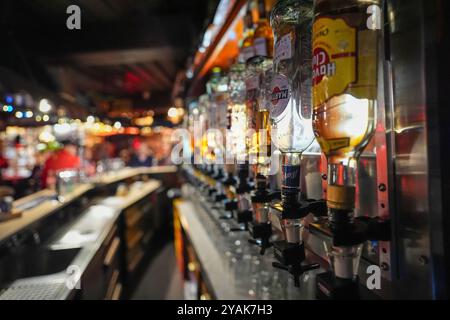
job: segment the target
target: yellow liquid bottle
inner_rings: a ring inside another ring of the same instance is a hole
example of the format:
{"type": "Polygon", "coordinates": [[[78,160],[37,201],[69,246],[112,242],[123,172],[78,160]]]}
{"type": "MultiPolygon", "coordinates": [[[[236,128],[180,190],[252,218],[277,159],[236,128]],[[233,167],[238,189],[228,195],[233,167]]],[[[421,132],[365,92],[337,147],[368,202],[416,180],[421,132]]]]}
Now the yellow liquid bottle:
{"type": "Polygon", "coordinates": [[[273,57],[273,51],[274,39],[273,32],[266,14],[265,5],[265,0],[258,0],[259,18],[254,34],[254,47],[255,55],[269,57],[273,57]]]}
{"type": "Polygon", "coordinates": [[[313,85],[314,115],[313,123],[316,136],[323,151],[332,163],[346,161],[352,158],[357,158],[367,144],[374,133],[377,90],[377,78],[378,42],[381,32],[372,21],[373,17],[367,12],[376,11],[375,6],[379,4],[377,0],[367,1],[348,0],[344,1],[317,0],[315,7],[315,20],[313,28],[313,85]]]}
{"type": "Polygon", "coordinates": [[[354,215],[356,168],[358,158],[374,134],[378,89],[378,72],[381,32],[381,16],[380,0],[316,0],[314,7],[313,44],[313,126],[316,137],[328,161],[328,176],[327,201],[329,220],[333,233],[333,243],[325,245],[334,274],[338,278],[355,280],[358,274],[358,267],[363,243],[354,239],[341,241],[335,246],[335,236],[351,232],[354,215]]]}
{"type": "Polygon", "coordinates": [[[313,28],[313,126],[316,137],[322,149],[328,160],[329,170],[328,205],[337,209],[352,209],[354,205],[354,180],[356,161],[375,132],[375,117],[377,104],[378,80],[378,55],[379,47],[378,43],[381,36],[380,16],[381,12],[378,0],[315,0],[315,17],[313,28]]]}
{"type": "Polygon", "coordinates": [[[271,127],[270,114],[272,81],[273,77],[273,63],[272,59],[260,57],[259,60],[258,66],[260,78],[260,88],[258,96],[258,103],[256,115],[256,131],[254,135],[254,142],[257,146],[256,151],[256,162],[257,166],[256,173],[266,177],[269,175],[269,171],[271,158],[271,127]]]}
{"type": "Polygon", "coordinates": [[[254,30],[252,14],[249,6],[248,5],[246,14],[244,18],[244,26],[245,26],[243,38],[240,50],[240,56],[239,61],[244,62],[255,56],[254,39],[254,30]]]}

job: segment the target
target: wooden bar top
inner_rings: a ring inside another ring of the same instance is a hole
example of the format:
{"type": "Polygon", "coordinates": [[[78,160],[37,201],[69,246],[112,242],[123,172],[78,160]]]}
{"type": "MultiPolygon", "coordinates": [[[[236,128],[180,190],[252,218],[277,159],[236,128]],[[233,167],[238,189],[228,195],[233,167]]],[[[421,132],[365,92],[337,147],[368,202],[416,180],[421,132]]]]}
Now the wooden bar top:
{"type": "MultiPolygon", "coordinates": [[[[0,223],[0,242],[1,242],[24,229],[30,225],[44,218],[67,205],[93,188],[93,185],[89,184],[84,184],[75,187],[73,191],[64,195],[64,201],[52,200],[47,200],[34,207],[24,211],[23,212],[21,217],[0,223]]],[[[53,190],[45,189],[38,192],[20,199],[13,203],[13,207],[15,207],[43,196],[51,196],[55,194],[53,190]]]]}
{"type": "Polygon", "coordinates": [[[92,182],[96,184],[102,184],[104,185],[116,183],[141,174],[155,174],[174,173],[178,170],[176,166],[156,166],[154,167],[149,167],[129,168],[125,168],[117,172],[107,173],[93,179],[92,182]]]}
{"type": "Polygon", "coordinates": [[[100,204],[109,206],[119,210],[123,210],[138,202],[146,196],[156,190],[161,186],[161,182],[153,179],[148,181],[137,184],[135,183],[130,189],[126,196],[112,196],[105,199],[98,204],[100,204]]]}
{"type": "MultiPolygon", "coordinates": [[[[2,222],[0,224],[0,243],[36,222],[46,217],[67,205],[74,200],[82,196],[87,192],[93,189],[98,185],[112,184],[141,174],[155,174],[174,173],[178,170],[176,166],[157,166],[159,167],[137,168],[125,168],[114,174],[106,174],[95,179],[89,183],[83,184],[76,187],[72,192],[65,194],[62,202],[55,200],[45,200],[36,206],[24,211],[21,217],[2,222]]],[[[160,182],[156,181],[150,181],[153,183],[145,184],[141,190],[134,190],[121,205],[125,208],[128,204],[132,203],[147,193],[151,192],[160,186],[160,182]]],[[[18,207],[42,197],[55,195],[55,191],[49,189],[45,189],[17,200],[13,203],[13,207],[18,207]]]]}

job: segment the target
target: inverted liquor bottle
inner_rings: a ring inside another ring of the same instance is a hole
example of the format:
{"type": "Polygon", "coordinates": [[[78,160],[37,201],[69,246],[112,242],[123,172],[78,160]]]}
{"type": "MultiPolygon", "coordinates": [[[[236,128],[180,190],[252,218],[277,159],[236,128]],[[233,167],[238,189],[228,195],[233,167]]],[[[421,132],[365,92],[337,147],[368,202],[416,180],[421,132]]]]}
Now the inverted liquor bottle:
{"type": "Polygon", "coordinates": [[[271,245],[269,240],[272,234],[271,225],[269,219],[269,204],[271,200],[271,196],[268,190],[268,179],[271,154],[269,107],[266,102],[270,100],[270,92],[272,69],[272,59],[268,57],[259,55],[249,60],[247,64],[252,76],[247,81],[247,98],[248,115],[252,116],[250,123],[252,131],[249,132],[249,158],[254,170],[256,183],[256,189],[252,191],[251,197],[253,216],[253,220],[249,228],[249,232],[252,237],[249,241],[260,246],[260,253],[264,254],[265,250],[271,245]]]}
{"type": "Polygon", "coordinates": [[[188,152],[188,154],[184,153],[184,163],[187,163],[194,164],[194,160],[195,144],[194,133],[195,121],[199,118],[196,118],[198,114],[198,101],[192,101],[189,105],[189,109],[188,113],[185,117],[186,123],[186,129],[188,130],[189,134],[189,135],[188,139],[184,139],[186,144],[183,148],[187,148],[188,152]],[[188,155],[189,159],[186,159],[188,155]]]}
{"type": "Polygon", "coordinates": [[[229,150],[226,151],[232,154],[230,155],[235,158],[237,164],[244,162],[245,164],[246,156],[246,138],[245,140],[247,126],[246,105],[246,95],[245,76],[246,72],[244,63],[236,63],[231,69],[229,75],[229,98],[228,107],[230,114],[230,137],[227,141],[227,145],[229,145],[229,150]]]}
{"type": "MultiPolygon", "coordinates": [[[[333,228],[338,232],[343,231],[347,232],[353,221],[355,198],[355,180],[357,160],[373,135],[375,128],[375,112],[377,105],[378,83],[378,72],[381,38],[381,15],[380,0],[315,0],[315,16],[313,28],[313,99],[314,115],[313,126],[316,137],[328,161],[328,174],[327,205],[329,209],[329,219],[333,228]]],[[[342,243],[338,246],[328,247],[332,266],[337,277],[347,279],[356,276],[362,243],[342,243]]]]}
{"type": "Polygon", "coordinates": [[[239,57],[239,61],[245,63],[249,59],[255,56],[254,37],[254,29],[252,13],[250,7],[250,2],[247,6],[247,10],[244,19],[244,30],[243,39],[241,44],[239,57]]]}
{"type": "Polygon", "coordinates": [[[206,94],[204,94],[199,97],[199,106],[198,104],[199,112],[199,125],[196,129],[196,139],[200,139],[198,145],[200,149],[201,155],[200,159],[201,163],[202,178],[205,188],[213,187],[212,186],[213,181],[210,177],[211,172],[211,168],[214,157],[212,145],[211,140],[212,140],[208,131],[211,125],[210,116],[210,97],[206,94]]]}
{"type": "Polygon", "coordinates": [[[253,40],[254,51],[256,56],[273,57],[273,50],[274,38],[272,29],[270,26],[269,20],[267,16],[265,4],[266,0],[258,0],[258,8],[259,16],[258,20],[257,25],[254,32],[254,42],[253,40]]]}
{"type": "Polygon", "coordinates": [[[234,75],[234,89],[232,92],[232,125],[231,129],[232,141],[235,154],[236,170],[239,181],[239,186],[245,189],[248,186],[247,181],[249,172],[248,167],[249,166],[248,159],[248,150],[247,127],[248,121],[246,99],[245,70],[245,64],[240,64],[236,66],[236,72],[234,75]]]}
{"type": "Polygon", "coordinates": [[[211,140],[211,145],[214,157],[213,162],[215,168],[213,177],[216,181],[216,196],[219,195],[223,196],[224,192],[223,191],[222,180],[224,176],[223,172],[225,152],[225,140],[227,125],[228,93],[228,78],[222,74],[220,68],[214,68],[212,78],[207,84],[207,90],[210,97],[210,113],[212,121],[210,129],[214,129],[210,133],[211,140]]]}
{"type": "Polygon", "coordinates": [[[258,145],[257,142],[256,124],[258,108],[258,97],[260,90],[260,76],[255,56],[247,61],[246,65],[247,69],[247,75],[245,80],[246,92],[246,111],[247,125],[246,140],[248,160],[250,167],[256,165],[258,145]]]}
{"type": "Polygon", "coordinates": [[[195,107],[191,109],[193,119],[193,123],[191,133],[193,140],[193,150],[194,156],[193,163],[195,167],[202,163],[201,158],[202,160],[202,128],[200,107],[200,101],[198,101],[195,107]]]}
{"type": "Polygon", "coordinates": [[[271,58],[261,56],[257,56],[247,61],[251,75],[246,81],[247,89],[247,115],[252,118],[247,120],[249,129],[251,129],[249,139],[249,153],[250,163],[256,165],[255,173],[261,175],[267,178],[269,172],[271,151],[270,124],[270,116],[269,112],[270,106],[270,93],[273,74],[272,68],[273,62],[271,58]]]}
{"type": "Polygon", "coordinates": [[[271,24],[275,37],[274,60],[271,103],[272,138],[275,147],[282,152],[283,160],[283,171],[282,194],[283,207],[296,207],[300,190],[300,159],[302,152],[306,150],[314,140],[314,136],[311,123],[312,119],[311,94],[311,59],[312,55],[311,44],[311,29],[313,13],[312,0],[281,0],[276,3],[271,14],[271,24]]]}
{"type": "Polygon", "coordinates": [[[197,145],[200,150],[201,157],[200,159],[202,168],[205,173],[210,160],[210,156],[211,158],[210,152],[207,133],[208,127],[208,114],[209,98],[205,93],[199,97],[199,101],[198,110],[199,108],[198,117],[199,125],[196,132],[196,136],[198,143],[197,145]]]}
{"type": "Polygon", "coordinates": [[[235,179],[234,174],[235,166],[236,152],[239,136],[234,134],[233,130],[233,109],[235,109],[235,105],[242,105],[242,108],[245,109],[245,86],[243,74],[245,70],[245,65],[238,62],[230,68],[228,75],[228,92],[227,101],[226,118],[225,142],[225,170],[226,176],[224,180],[225,185],[235,185],[235,179]]]}
{"type": "MultiPolygon", "coordinates": [[[[245,138],[246,132],[246,113],[245,96],[246,92],[245,87],[245,64],[241,63],[236,63],[230,70],[228,78],[229,79],[228,86],[229,93],[228,98],[228,109],[227,119],[229,127],[226,140],[227,166],[236,169],[238,178],[241,174],[240,172],[242,168],[246,168],[246,142],[245,138]]],[[[233,172],[229,171],[229,180],[225,183],[225,189],[227,197],[230,202],[226,207],[226,211],[231,211],[236,209],[233,203],[236,197],[235,191],[237,182],[233,176],[233,172]]]]}

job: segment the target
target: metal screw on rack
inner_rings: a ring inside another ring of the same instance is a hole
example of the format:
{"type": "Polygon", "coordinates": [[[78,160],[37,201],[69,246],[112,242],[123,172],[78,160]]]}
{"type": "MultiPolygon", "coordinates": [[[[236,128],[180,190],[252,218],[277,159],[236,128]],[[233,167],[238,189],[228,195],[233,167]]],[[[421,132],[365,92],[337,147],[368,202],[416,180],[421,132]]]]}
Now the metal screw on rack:
{"type": "Polygon", "coordinates": [[[428,258],[426,256],[422,255],[419,257],[419,262],[421,265],[425,265],[428,264],[428,258]]]}

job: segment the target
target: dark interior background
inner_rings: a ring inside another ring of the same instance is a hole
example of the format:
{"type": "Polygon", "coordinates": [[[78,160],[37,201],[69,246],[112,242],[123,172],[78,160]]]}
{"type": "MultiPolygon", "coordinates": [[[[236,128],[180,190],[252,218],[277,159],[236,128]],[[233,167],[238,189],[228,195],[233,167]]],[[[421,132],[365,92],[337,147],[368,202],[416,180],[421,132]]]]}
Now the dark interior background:
{"type": "Polygon", "coordinates": [[[171,92],[177,73],[185,67],[187,59],[196,47],[218,4],[218,0],[34,0],[1,0],[0,5],[0,37],[2,41],[0,53],[0,71],[2,75],[0,82],[0,91],[7,92],[24,89],[54,93],[73,108],[84,108],[91,113],[102,113],[101,102],[119,99],[130,99],[134,109],[153,109],[156,113],[165,113],[172,102],[171,92]],[[72,4],[77,4],[81,9],[82,30],[70,30],[66,29],[67,7],[72,4]]]}

